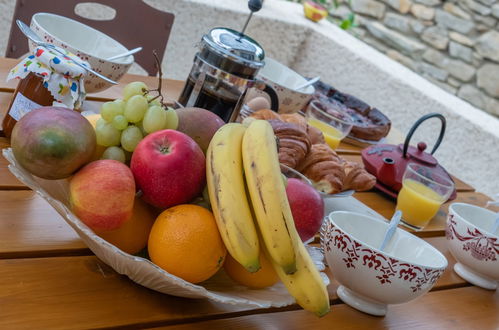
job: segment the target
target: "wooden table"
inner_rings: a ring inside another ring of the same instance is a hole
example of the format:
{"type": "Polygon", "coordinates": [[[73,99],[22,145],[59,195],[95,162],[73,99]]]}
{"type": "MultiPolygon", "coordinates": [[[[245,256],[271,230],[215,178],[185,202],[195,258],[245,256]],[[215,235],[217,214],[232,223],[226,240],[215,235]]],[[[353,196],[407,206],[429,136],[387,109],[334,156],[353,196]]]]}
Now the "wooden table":
{"type": "MultiPolygon", "coordinates": [[[[197,300],[174,297],[147,289],[118,274],[94,256],[77,235],[43,199],[15,179],[7,169],[7,162],[0,156],[0,329],[91,328],[166,328],[197,329],[201,328],[284,329],[342,329],[388,328],[463,329],[497,329],[499,325],[499,294],[471,286],[453,272],[452,267],[455,261],[448,251],[444,234],[444,225],[448,204],[444,207],[425,230],[416,233],[442,252],[449,261],[449,267],[430,293],[407,304],[390,307],[387,317],[377,317],[366,315],[343,304],[336,294],[337,282],[333,279],[329,288],[332,312],[320,319],[294,305],[283,308],[255,309],[226,305],[205,300],[197,300]]],[[[121,84],[101,93],[89,96],[86,107],[98,107],[101,102],[118,97],[125,82],[143,80],[150,86],[156,86],[156,78],[125,75],[121,84]]],[[[394,210],[394,201],[374,191],[354,194],[356,198],[386,217],[390,217],[394,210]]],[[[0,58],[0,119],[2,118],[16,84],[3,82],[6,72],[17,61],[0,58]]],[[[482,206],[490,199],[462,181],[457,180],[458,200],[482,206]]],[[[165,92],[174,99],[179,95],[183,82],[165,80],[165,92]]],[[[360,162],[360,149],[343,144],[340,148],[343,157],[360,162]]],[[[0,148],[9,147],[8,139],[0,138],[0,148]]]]}

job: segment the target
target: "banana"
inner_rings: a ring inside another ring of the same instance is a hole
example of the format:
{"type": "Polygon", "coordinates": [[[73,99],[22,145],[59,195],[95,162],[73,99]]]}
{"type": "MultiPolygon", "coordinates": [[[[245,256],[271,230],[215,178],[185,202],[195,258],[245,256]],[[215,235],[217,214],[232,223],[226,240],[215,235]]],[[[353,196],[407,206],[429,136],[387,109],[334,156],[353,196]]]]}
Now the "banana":
{"type": "Polygon", "coordinates": [[[242,143],[242,155],[246,182],[259,229],[270,258],[283,269],[286,274],[293,274],[296,270],[296,258],[290,231],[296,231],[285,189],[282,180],[277,151],[277,147],[273,130],[270,124],[264,120],[255,120],[250,123],[244,135],[242,143]]]}
{"type": "Polygon", "coordinates": [[[255,272],[260,269],[259,258],[259,241],[249,202],[244,181],[241,148],[242,139],[246,129],[242,124],[230,123],[221,127],[214,135],[207,150],[207,186],[212,209],[222,238],[231,256],[250,272],[255,272]]]}
{"type": "MultiPolygon", "coordinates": [[[[286,274],[280,266],[276,264],[273,260],[269,258],[273,264],[275,270],[279,277],[286,287],[288,291],[295,299],[298,304],[304,309],[312,312],[321,318],[330,311],[329,298],[328,292],[319,272],[313,262],[305,247],[301,241],[296,241],[296,257],[297,271],[292,274],[286,274]]],[[[300,240],[297,234],[296,239],[300,240]]]]}

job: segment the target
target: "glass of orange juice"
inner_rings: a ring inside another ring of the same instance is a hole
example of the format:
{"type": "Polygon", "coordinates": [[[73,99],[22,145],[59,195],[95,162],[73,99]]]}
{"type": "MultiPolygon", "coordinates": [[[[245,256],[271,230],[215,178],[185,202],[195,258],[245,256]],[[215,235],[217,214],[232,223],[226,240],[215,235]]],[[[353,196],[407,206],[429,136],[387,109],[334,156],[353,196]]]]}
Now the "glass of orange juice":
{"type": "Polygon", "coordinates": [[[396,210],[402,210],[402,218],[401,223],[414,230],[422,230],[436,214],[441,206],[449,197],[454,189],[454,183],[448,178],[432,173],[432,169],[422,165],[412,163],[407,166],[403,176],[402,188],[398,194],[396,210]]]}
{"type": "Polygon", "coordinates": [[[349,134],[353,124],[353,120],[347,113],[336,111],[326,112],[319,101],[315,100],[309,104],[305,113],[308,124],[317,128],[323,133],[325,141],[333,150],[337,148],[343,138],[349,134]]]}

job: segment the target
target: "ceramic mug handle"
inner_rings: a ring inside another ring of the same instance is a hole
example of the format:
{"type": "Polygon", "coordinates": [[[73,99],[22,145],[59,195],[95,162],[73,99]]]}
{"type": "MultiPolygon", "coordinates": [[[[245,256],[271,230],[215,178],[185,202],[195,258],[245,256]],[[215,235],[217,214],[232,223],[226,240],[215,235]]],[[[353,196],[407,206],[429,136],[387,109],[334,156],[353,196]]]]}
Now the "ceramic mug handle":
{"type": "Polygon", "coordinates": [[[268,84],[261,80],[256,80],[255,86],[254,87],[260,90],[269,95],[271,104],[271,110],[278,112],[279,108],[279,101],[278,96],[275,90],[268,84]]]}

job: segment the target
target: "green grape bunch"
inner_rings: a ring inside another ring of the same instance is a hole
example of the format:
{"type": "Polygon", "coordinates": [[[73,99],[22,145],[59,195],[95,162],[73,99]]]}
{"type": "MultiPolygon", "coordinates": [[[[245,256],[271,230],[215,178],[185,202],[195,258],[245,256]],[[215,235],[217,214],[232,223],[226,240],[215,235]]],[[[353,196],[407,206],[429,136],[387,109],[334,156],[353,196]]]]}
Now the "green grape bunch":
{"type": "Polygon", "coordinates": [[[172,108],[167,107],[163,102],[163,97],[160,92],[160,86],[154,90],[150,90],[144,82],[136,81],[128,84],[124,87],[121,99],[103,103],[101,107],[101,118],[97,121],[95,130],[98,144],[107,148],[102,155],[102,159],[113,159],[125,163],[129,158],[126,153],[132,153],[140,141],[148,134],[165,129],[176,129],[178,126],[178,117],[176,111],[172,108]],[[158,92],[158,95],[151,95],[152,91],[158,92]]]}

